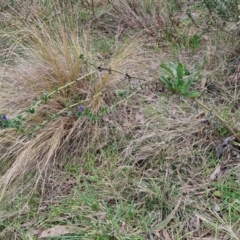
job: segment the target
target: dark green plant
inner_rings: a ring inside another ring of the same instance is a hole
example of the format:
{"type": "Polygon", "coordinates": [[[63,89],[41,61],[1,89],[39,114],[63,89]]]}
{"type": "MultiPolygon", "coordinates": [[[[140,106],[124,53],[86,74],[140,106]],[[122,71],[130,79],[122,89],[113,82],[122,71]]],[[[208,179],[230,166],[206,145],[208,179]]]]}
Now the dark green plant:
{"type": "Polygon", "coordinates": [[[190,98],[194,101],[199,105],[215,116],[223,125],[228,131],[230,133],[236,138],[239,143],[240,141],[240,137],[226,122],[219,114],[214,113],[214,111],[196,98],[200,96],[200,93],[196,91],[189,91],[189,89],[192,83],[195,78],[199,73],[198,71],[194,74],[187,70],[187,68],[180,62],[176,65],[170,61],[168,64],[163,63],[159,66],[165,71],[166,75],[162,76],[160,76],[160,79],[164,84],[167,89],[170,93],[174,94],[188,98],[190,98]]]}
{"type": "Polygon", "coordinates": [[[164,83],[168,91],[172,93],[172,94],[176,94],[182,96],[190,98],[194,98],[200,96],[200,93],[196,91],[189,91],[189,88],[194,79],[198,73],[194,74],[195,75],[190,75],[190,73],[183,64],[179,63],[176,66],[174,63],[170,62],[167,64],[163,63],[159,66],[162,68],[166,71],[167,75],[163,76],[160,76],[160,80],[164,83]]]}

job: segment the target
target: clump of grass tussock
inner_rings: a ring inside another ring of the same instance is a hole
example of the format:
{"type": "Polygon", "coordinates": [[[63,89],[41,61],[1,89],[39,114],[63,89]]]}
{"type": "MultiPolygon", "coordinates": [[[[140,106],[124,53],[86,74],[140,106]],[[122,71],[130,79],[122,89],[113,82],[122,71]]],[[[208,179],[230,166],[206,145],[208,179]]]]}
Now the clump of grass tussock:
{"type": "MultiPolygon", "coordinates": [[[[39,20],[33,24],[29,24],[18,30],[21,40],[22,54],[18,55],[16,65],[9,67],[6,76],[7,86],[12,88],[5,92],[5,99],[0,105],[14,110],[10,117],[15,117],[17,113],[25,112],[26,108],[31,106],[31,101],[39,99],[44,90],[49,93],[80,78],[78,82],[66,88],[62,88],[59,93],[53,94],[46,104],[40,104],[32,115],[26,115],[25,125],[27,129],[46,121],[49,114],[54,114],[61,112],[60,116],[51,120],[38,131],[34,132],[35,137],[19,136],[11,130],[1,130],[1,143],[5,143],[6,149],[1,149],[2,153],[0,161],[7,166],[2,168],[0,181],[1,189],[1,197],[16,195],[21,186],[31,194],[35,187],[41,182],[41,188],[44,193],[44,183],[52,169],[59,164],[66,162],[66,159],[74,159],[79,162],[83,162],[88,158],[84,158],[89,151],[95,151],[97,145],[103,141],[111,141],[111,130],[114,126],[106,126],[110,121],[91,121],[86,117],[76,118],[74,112],[78,110],[73,107],[71,116],[67,116],[66,106],[79,103],[82,107],[89,107],[93,113],[97,112],[101,106],[111,106],[114,86],[119,78],[107,72],[97,74],[97,70],[89,65],[85,65],[83,60],[78,57],[83,54],[84,58],[91,61],[94,55],[87,43],[91,37],[75,29],[70,29],[60,19],[54,23],[47,25],[39,20]]],[[[109,61],[109,66],[115,69],[123,69],[128,63],[135,62],[139,54],[140,41],[133,40],[109,61]]],[[[117,114],[118,121],[124,118],[124,114],[117,114]]]]}
{"type": "Polygon", "coordinates": [[[154,33],[155,33],[164,26],[165,26],[165,20],[164,15],[161,8],[165,7],[163,2],[161,1],[145,1],[145,0],[140,2],[125,0],[116,0],[118,1],[113,1],[110,3],[115,13],[121,20],[124,25],[131,28],[150,29],[154,33]]]}

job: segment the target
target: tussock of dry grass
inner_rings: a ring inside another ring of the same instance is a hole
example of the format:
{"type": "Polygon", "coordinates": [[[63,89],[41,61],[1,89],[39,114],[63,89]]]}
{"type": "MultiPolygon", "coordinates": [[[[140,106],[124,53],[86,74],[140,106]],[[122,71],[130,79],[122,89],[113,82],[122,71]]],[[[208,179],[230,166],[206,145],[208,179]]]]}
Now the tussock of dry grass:
{"type": "MultiPolygon", "coordinates": [[[[46,120],[46,114],[54,114],[62,110],[67,102],[71,104],[87,99],[83,105],[89,107],[93,112],[97,112],[101,106],[111,106],[116,83],[120,81],[119,76],[111,75],[107,72],[97,74],[97,70],[89,66],[84,65],[83,61],[79,59],[79,55],[83,54],[85,59],[91,60],[93,55],[87,42],[89,36],[83,34],[76,30],[69,32],[64,23],[59,20],[54,24],[49,26],[39,20],[36,27],[31,25],[21,28],[20,32],[23,43],[22,48],[24,55],[19,55],[15,67],[10,67],[11,71],[7,71],[5,78],[8,79],[5,89],[11,85],[10,91],[5,92],[5,101],[0,104],[5,107],[5,113],[9,116],[13,116],[31,106],[31,101],[39,98],[43,91],[52,92],[56,86],[58,88],[67,84],[90,72],[96,72],[91,76],[83,79],[67,89],[60,90],[60,93],[53,95],[47,104],[43,104],[36,108],[36,113],[31,116],[27,116],[26,124],[33,125],[39,124],[46,120]],[[10,108],[10,112],[6,112],[6,108],[10,108]],[[11,115],[11,107],[14,111],[11,115]]],[[[18,144],[13,141],[9,150],[1,155],[1,159],[2,163],[6,163],[6,159],[10,158],[11,167],[2,169],[2,175],[0,180],[2,192],[2,197],[10,188],[13,193],[17,188],[13,188],[13,184],[19,187],[24,181],[25,175],[31,173],[36,176],[27,184],[25,184],[25,188],[36,186],[40,180],[44,187],[44,182],[51,170],[56,166],[66,161],[66,158],[77,158],[79,162],[82,162],[81,157],[101,144],[102,141],[109,142],[111,138],[106,130],[109,120],[105,123],[92,122],[84,118],[77,118],[73,116],[67,117],[64,112],[59,118],[48,123],[40,130],[36,134],[36,138],[28,139],[26,136],[18,137],[18,144]],[[23,182],[19,181],[21,178],[23,182]]],[[[126,71],[131,71],[132,66],[140,62],[137,58],[139,57],[139,50],[142,44],[140,40],[133,40],[120,50],[113,56],[108,64],[111,68],[126,71]]],[[[12,130],[5,130],[1,139],[2,142],[6,141],[12,135],[12,130]]],[[[121,122],[125,113],[117,120],[121,122]]],[[[118,123],[118,129],[121,130],[121,126],[118,123]]]]}

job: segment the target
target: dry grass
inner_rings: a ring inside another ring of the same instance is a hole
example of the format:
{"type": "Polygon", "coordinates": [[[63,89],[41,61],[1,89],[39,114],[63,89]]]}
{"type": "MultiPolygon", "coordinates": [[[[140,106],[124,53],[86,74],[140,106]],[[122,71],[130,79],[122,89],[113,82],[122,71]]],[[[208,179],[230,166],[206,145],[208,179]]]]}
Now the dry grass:
{"type": "Polygon", "coordinates": [[[122,20],[125,26],[132,27],[132,28],[136,27],[145,29],[151,27],[162,27],[164,21],[160,10],[164,5],[162,1],[141,1],[141,3],[137,3],[136,1],[130,1],[118,0],[120,1],[115,1],[111,3],[111,5],[113,9],[119,16],[122,20]]]}
{"type": "MultiPolygon", "coordinates": [[[[69,88],[60,90],[59,94],[54,94],[48,102],[36,108],[36,113],[27,117],[25,123],[28,127],[40,124],[47,119],[47,114],[55,114],[62,111],[68,102],[69,105],[83,101],[84,107],[89,107],[93,112],[97,112],[101,106],[111,106],[111,100],[115,91],[114,87],[119,78],[106,72],[98,75],[96,70],[90,67],[86,67],[81,59],[79,59],[80,54],[83,54],[85,59],[92,60],[93,52],[88,44],[90,36],[78,31],[78,29],[70,29],[59,18],[53,23],[47,25],[40,20],[32,25],[27,22],[18,31],[22,42],[21,47],[22,55],[18,55],[16,65],[8,67],[5,78],[8,80],[3,88],[11,90],[5,92],[2,104],[2,110],[12,109],[6,114],[11,117],[31,106],[31,101],[38,99],[44,90],[48,92],[54,91],[54,87],[59,88],[68,84],[81,77],[82,79],[69,88]],[[92,76],[84,78],[82,77],[92,71],[92,76]],[[11,116],[11,110],[14,112],[11,116]]],[[[24,187],[35,186],[41,181],[43,185],[51,169],[60,164],[64,164],[67,158],[80,158],[91,149],[93,149],[103,141],[109,142],[111,139],[103,123],[89,121],[86,117],[78,119],[74,116],[75,107],[73,111],[73,115],[69,117],[63,112],[59,118],[50,122],[42,129],[37,133],[35,138],[29,139],[25,136],[19,137],[11,130],[5,130],[2,134],[1,142],[10,144],[9,150],[1,155],[2,169],[1,183],[2,195],[5,194],[7,189],[11,189],[11,193],[16,191],[12,184],[18,185],[19,182],[22,187],[21,178],[24,183],[25,176],[30,173],[36,174],[28,184],[24,184],[24,187]],[[11,159],[5,168],[6,159],[11,159]]],[[[138,63],[139,49],[142,43],[136,39],[130,42],[111,58],[109,66],[115,69],[121,70],[129,68],[138,63]]]]}
{"type": "MultiPolygon", "coordinates": [[[[220,114],[238,133],[240,129],[238,121],[238,68],[234,53],[238,48],[236,38],[220,31],[218,35],[205,32],[196,48],[190,46],[192,36],[199,33],[199,29],[192,23],[175,25],[180,33],[177,39],[165,35],[164,49],[155,46],[160,39],[142,37],[142,33],[156,25],[166,34],[166,24],[157,19],[163,1],[142,1],[140,5],[135,2],[120,0],[105,6],[107,12],[122,17],[125,25],[137,29],[140,33],[126,41],[119,36],[119,40],[112,44],[113,53],[98,60],[99,55],[91,42],[96,35],[91,32],[91,20],[88,26],[76,28],[76,20],[66,21],[67,13],[50,19],[53,21],[44,21],[41,14],[37,19],[40,9],[32,14],[34,21],[21,17],[22,12],[12,17],[11,31],[5,31],[4,37],[13,43],[11,51],[6,51],[3,55],[14,60],[10,63],[5,61],[1,69],[1,87],[0,110],[10,117],[14,117],[31,106],[31,101],[39,99],[44,90],[51,93],[56,88],[64,86],[82,77],[80,81],[60,90],[59,94],[53,94],[46,104],[40,104],[33,115],[27,114],[24,123],[27,129],[46,121],[49,114],[61,112],[60,116],[49,121],[31,137],[17,133],[13,128],[0,131],[0,171],[1,209],[0,226],[3,230],[0,237],[20,239],[34,235],[40,237],[43,233],[42,229],[49,229],[57,225],[75,227],[70,238],[74,239],[76,229],[79,234],[78,239],[239,239],[239,211],[240,207],[238,199],[239,175],[239,146],[227,151],[221,160],[216,157],[215,146],[229,135],[211,114],[200,109],[192,101],[145,89],[137,91],[131,98],[118,99],[115,92],[120,89],[126,90],[130,84],[139,85],[138,81],[133,79],[128,83],[122,74],[107,71],[99,72],[96,68],[79,58],[80,54],[97,66],[108,66],[113,69],[155,82],[159,74],[158,66],[160,62],[171,60],[175,62],[179,60],[192,69],[196,68],[201,70],[201,78],[197,79],[193,87],[202,92],[201,99],[209,107],[220,114]],[[89,107],[93,113],[97,113],[102,107],[110,107],[118,101],[122,101],[115,110],[104,115],[100,120],[90,121],[86,116],[78,118],[74,115],[77,106],[89,107]],[[213,181],[209,178],[219,164],[223,164],[220,175],[213,181]],[[67,105],[77,104],[72,108],[64,110],[67,105]],[[31,223],[22,223],[24,218],[30,219],[31,223]],[[154,13],[149,16],[150,9],[154,13]]],[[[106,38],[115,37],[117,33],[108,32],[106,38]]],[[[14,8],[5,12],[6,16],[14,13],[14,8]]],[[[21,10],[28,6],[19,5],[21,10]]]]}

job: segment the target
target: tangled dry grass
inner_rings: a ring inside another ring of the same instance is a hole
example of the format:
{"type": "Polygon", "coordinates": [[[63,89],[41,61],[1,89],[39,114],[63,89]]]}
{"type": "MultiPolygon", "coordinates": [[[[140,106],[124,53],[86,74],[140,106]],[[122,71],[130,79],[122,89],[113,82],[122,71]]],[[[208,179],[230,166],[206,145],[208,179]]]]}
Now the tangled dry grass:
{"type": "MultiPolygon", "coordinates": [[[[28,118],[26,124],[35,125],[40,123],[45,120],[48,114],[53,114],[58,112],[65,108],[66,102],[70,105],[75,102],[84,102],[84,106],[88,106],[93,112],[98,111],[101,106],[111,106],[111,98],[113,98],[114,86],[119,78],[108,73],[97,73],[96,69],[87,68],[79,57],[82,53],[86,59],[92,59],[91,47],[87,45],[87,38],[92,36],[87,36],[83,33],[78,33],[76,29],[67,37],[68,31],[67,27],[60,20],[51,26],[46,25],[40,21],[36,23],[37,26],[28,25],[24,28],[19,29],[22,42],[22,49],[24,56],[19,55],[16,65],[7,71],[6,78],[8,79],[7,86],[2,86],[8,89],[11,84],[11,95],[7,90],[4,94],[8,94],[8,103],[4,102],[6,108],[14,107],[23,111],[31,104],[31,100],[38,99],[43,90],[49,92],[53,91],[54,87],[59,88],[81,77],[82,79],[75,84],[75,86],[64,89],[50,99],[48,104],[42,105],[36,109],[36,113],[28,118]],[[86,75],[89,75],[92,71],[92,75],[82,78],[86,75]],[[105,90],[107,86],[112,90],[105,90]]],[[[40,130],[35,138],[29,139],[24,136],[20,137],[17,145],[15,137],[13,140],[13,145],[7,152],[3,153],[1,158],[4,163],[11,155],[11,168],[7,170],[3,168],[1,180],[3,193],[5,194],[5,189],[11,187],[14,192],[17,190],[12,188],[11,183],[19,182],[19,177],[23,178],[30,172],[38,171],[38,177],[32,179],[32,185],[38,184],[39,180],[47,177],[49,170],[61,162],[67,157],[76,158],[76,154],[80,159],[82,154],[86,154],[90,149],[95,148],[99,141],[112,141],[103,123],[98,123],[90,122],[86,119],[77,119],[73,116],[68,117],[63,113],[61,117],[47,124],[46,128],[40,130]]],[[[138,39],[134,39],[112,57],[108,65],[119,70],[131,68],[138,63],[139,50],[142,43],[138,39]]],[[[7,130],[3,132],[4,139],[9,137],[12,130],[7,130]]],[[[123,116],[117,120],[122,120],[123,116]]],[[[25,187],[30,188],[26,184],[25,187]]]]}
{"type": "Polygon", "coordinates": [[[197,69],[201,71],[201,77],[192,86],[203,94],[199,98],[220,115],[239,133],[238,68],[235,54],[238,50],[237,37],[221,31],[216,38],[216,32],[202,32],[200,45],[192,47],[192,37],[200,31],[191,22],[185,23],[183,18],[177,22],[171,21],[180,14],[174,7],[176,16],[169,15],[168,22],[162,20],[170,4],[163,1],[144,1],[139,5],[134,2],[121,0],[108,3],[85,1],[85,10],[92,13],[92,18],[83,20],[84,12],[79,19],[75,14],[74,1],[55,4],[50,1],[47,9],[40,2],[30,7],[19,2],[14,7],[10,6],[1,14],[2,27],[1,48],[5,50],[0,56],[2,60],[0,85],[1,89],[0,112],[4,112],[11,119],[22,113],[38,100],[44,90],[49,93],[60,87],[59,93],[53,94],[47,102],[36,107],[35,113],[26,115],[24,126],[29,130],[45,121],[47,123],[34,132],[33,136],[21,134],[13,129],[0,129],[0,186],[1,196],[0,237],[5,238],[42,237],[45,233],[40,228],[55,230],[56,237],[60,230],[73,237],[79,233],[79,239],[239,239],[239,201],[236,189],[239,184],[239,146],[235,145],[224,152],[222,160],[217,158],[216,145],[229,135],[211,113],[199,108],[193,101],[146,89],[128,90],[130,84],[138,85],[138,81],[125,81],[124,72],[154,82],[159,76],[159,63],[170,60],[183,62],[190,69],[197,69]],[[123,19],[125,28],[121,32],[117,29],[107,32],[104,40],[115,38],[111,43],[112,53],[103,57],[100,50],[94,47],[93,41],[107,16],[112,16],[112,21],[119,24],[118,19],[123,19]],[[77,106],[88,108],[94,113],[100,112],[102,106],[108,108],[117,103],[115,111],[107,112],[102,118],[92,121],[86,116],[76,117],[77,106]],[[100,71],[90,64],[86,64],[86,59],[98,66],[106,66],[123,73],[100,71]],[[161,35],[149,34],[149,30],[156,26],[162,30],[161,35]],[[118,98],[117,90],[124,90],[132,97],[118,98]],[[25,226],[21,219],[27,216],[33,222],[25,226]],[[218,177],[212,181],[209,176],[219,168],[218,177]],[[62,6],[69,7],[70,12],[62,13],[62,6]],[[49,116],[60,112],[57,117],[47,121],[49,116]],[[81,79],[68,87],[60,88],[76,80],[81,79]],[[104,14],[99,5],[106,7],[104,14]],[[138,33],[133,33],[132,28],[138,29],[138,33]],[[51,15],[53,10],[60,13],[51,15]],[[72,226],[71,230],[63,227],[72,226]],[[72,12],[71,19],[67,15],[72,12]],[[6,44],[9,39],[11,46],[6,44]],[[55,229],[59,224],[62,228],[55,229]],[[174,40],[176,33],[178,38],[174,40]]]}

